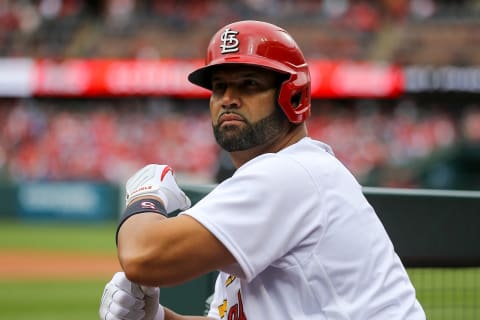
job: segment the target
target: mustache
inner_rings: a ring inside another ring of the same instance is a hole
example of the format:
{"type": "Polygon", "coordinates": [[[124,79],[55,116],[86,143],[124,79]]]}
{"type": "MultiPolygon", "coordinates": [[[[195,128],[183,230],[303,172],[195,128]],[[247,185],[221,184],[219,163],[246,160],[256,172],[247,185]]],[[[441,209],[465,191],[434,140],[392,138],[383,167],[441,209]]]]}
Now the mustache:
{"type": "Polygon", "coordinates": [[[221,119],[224,116],[232,116],[240,118],[241,120],[246,122],[248,123],[247,119],[242,115],[236,112],[231,111],[229,110],[225,111],[223,111],[218,115],[217,120],[217,124],[219,124],[222,122],[221,119]]]}

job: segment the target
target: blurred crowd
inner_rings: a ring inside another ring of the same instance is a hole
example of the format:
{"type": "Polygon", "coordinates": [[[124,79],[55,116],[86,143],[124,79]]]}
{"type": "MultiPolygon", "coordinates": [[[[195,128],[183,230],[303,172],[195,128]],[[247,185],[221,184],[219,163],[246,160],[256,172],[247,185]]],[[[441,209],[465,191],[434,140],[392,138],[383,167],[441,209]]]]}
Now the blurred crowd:
{"type": "Polygon", "coordinates": [[[0,105],[0,164],[4,178],[10,180],[85,180],[123,182],[134,172],[148,163],[169,163],[181,176],[185,174],[190,179],[208,179],[217,158],[217,148],[212,137],[208,113],[202,112],[172,112],[168,110],[173,106],[166,101],[144,103],[138,99],[80,101],[38,100],[3,100],[0,105]]]}
{"type": "Polygon", "coordinates": [[[337,157],[347,166],[363,185],[388,187],[458,189],[480,189],[480,104],[458,100],[441,102],[437,100],[423,101],[418,99],[404,98],[396,101],[352,101],[343,106],[336,103],[329,105],[321,105],[314,109],[316,114],[309,123],[309,131],[312,136],[327,142],[333,147],[337,157]],[[464,167],[459,157],[467,159],[472,165],[464,167]],[[468,146],[468,150],[459,148],[468,146]]]}
{"type": "Polygon", "coordinates": [[[211,0],[108,0],[100,1],[78,0],[0,0],[0,56],[19,56],[61,58],[70,57],[203,58],[205,47],[212,33],[225,23],[241,19],[259,19],[276,23],[286,28],[297,40],[307,56],[316,58],[381,60],[402,64],[480,64],[480,0],[380,0],[376,1],[358,0],[247,0],[233,1],[211,0]]]}
{"type": "MultiPolygon", "coordinates": [[[[168,163],[175,169],[180,180],[197,181],[204,183],[218,182],[219,150],[213,138],[206,101],[192,101],[190,106],[177,106],[174,101],[163,99],[130,99],[76,100],[66,104],[56,99],[16,99],[3,101],[0,105],[0,166],[4,179],[16,181],[29,180],[94,180],[121,183],[137,169],[148,163],[168,163]]],[[[350,101],[346,102],[330,101],[315,102],[314,114],[308,121],[309,134],[332,145],[337,156],[364,185],[398,187],[450,187],[433,181],[437,185],[431,185],[419,175],[431,169],[427,167],[421,168],[419,164],[426,163],[436,153],[445,151],[465,140],[473,141],[480,147],[480,107],[473,105],[461,111],[450,106],[436,103],[425,103],[420,106],[413,100],[401,99],[393,101],[350,101]]]]}

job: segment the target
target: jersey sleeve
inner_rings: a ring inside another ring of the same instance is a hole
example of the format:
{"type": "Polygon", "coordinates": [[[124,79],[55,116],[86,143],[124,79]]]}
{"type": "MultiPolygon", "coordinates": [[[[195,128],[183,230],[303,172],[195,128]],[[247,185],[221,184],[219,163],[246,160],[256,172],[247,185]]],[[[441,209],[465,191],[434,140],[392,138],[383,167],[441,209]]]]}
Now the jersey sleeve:
{"type": "Polygon", "coordinates": [[[267,154],[259,157],[242,166],[233,176],[217,186],[213,191],[191,208],[183,213],[191,216],[201,223],[220,240],[236,259],[237,263],[221,270],[249,281],[299,243],[311,233],[313,228],[318,227],[318,223],[311,223],[313,213],[318,205],[318,191],[316,186],[306,170],[299,164],[293,160],[286,157],[280,157],[273,154],[267,154]]]}

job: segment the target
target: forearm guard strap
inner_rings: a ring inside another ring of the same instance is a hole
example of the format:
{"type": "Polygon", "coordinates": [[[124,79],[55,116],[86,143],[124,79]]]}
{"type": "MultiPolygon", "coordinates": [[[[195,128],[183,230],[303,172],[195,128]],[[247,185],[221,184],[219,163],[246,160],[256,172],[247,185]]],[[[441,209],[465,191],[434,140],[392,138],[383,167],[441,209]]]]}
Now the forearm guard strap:
{"type": "Polygon", "coordinates": [[[116,243],[118,246],[118,233],[120,229],[124,222],[132,216],[138,214],[142,213],[151,212],[157,213],[168,217],[167,212],[162,202],[156,199],[149,198],[147,199],[142,199],[134,202],[127,206],[124,211],[119,221],[116,232],[116,243]]]}

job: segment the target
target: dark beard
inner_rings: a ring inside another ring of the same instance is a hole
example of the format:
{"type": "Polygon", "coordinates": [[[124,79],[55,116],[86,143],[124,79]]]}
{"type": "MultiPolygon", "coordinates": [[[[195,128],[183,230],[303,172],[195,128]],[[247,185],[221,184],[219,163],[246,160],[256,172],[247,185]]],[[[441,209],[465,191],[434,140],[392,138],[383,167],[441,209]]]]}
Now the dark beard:
{"type": "Polygon", "coordinates": [[[274,138],[281,132],[286,120],[282,112],[278,107],[272,114],[254,123],[246,122],[246,126],[242,128],[235,126],[226,126],[220,127],[220,125],[213,126],[213,130],[216,141],[223,149],[229,152],[246,150],[266,143],[274,138]]]}

